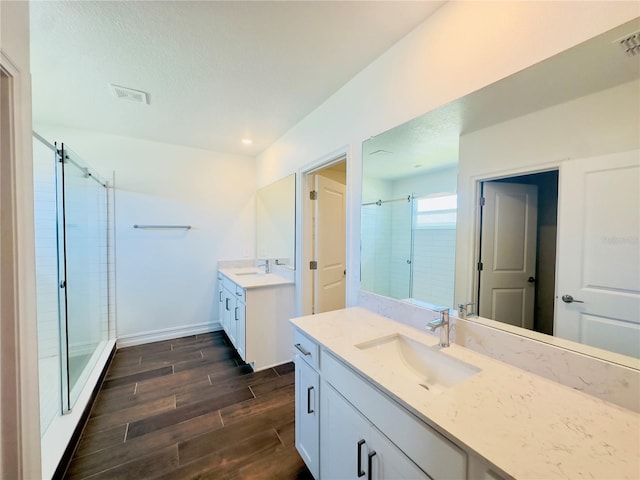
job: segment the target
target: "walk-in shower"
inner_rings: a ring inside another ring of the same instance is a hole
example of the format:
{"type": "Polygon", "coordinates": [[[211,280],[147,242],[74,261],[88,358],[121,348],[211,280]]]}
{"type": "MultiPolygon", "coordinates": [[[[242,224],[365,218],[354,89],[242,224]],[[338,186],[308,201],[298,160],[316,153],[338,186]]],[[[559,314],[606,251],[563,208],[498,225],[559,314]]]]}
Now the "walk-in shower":
{"type": "Polygon", "coordinates": [[[438,193],[420,196],[408,194],[388,199],[381,199],[362,204],[361,243],[361,288],[370,292],[399,299],[413,299],[428,303],[435,307],[453,305],[453,281],[455,258],[457,199],[455,193],[438,193]]]}
{"type": "MultiPolygon", "coordinates": [[[[41,436],[44,442],[49,431],[54,430],[56,421],[73,411],[84,389],[95,387],[86,383],[94,370],[102,367],[98,363],[114,336],[114,305],[112,292],[113,270],[113,189],[64,144],[51,144],[34,133],[34,206],[36,262],[41,436]]],[[[54,443],[64,440],[56,433],[53,437],[54,443]]]]}

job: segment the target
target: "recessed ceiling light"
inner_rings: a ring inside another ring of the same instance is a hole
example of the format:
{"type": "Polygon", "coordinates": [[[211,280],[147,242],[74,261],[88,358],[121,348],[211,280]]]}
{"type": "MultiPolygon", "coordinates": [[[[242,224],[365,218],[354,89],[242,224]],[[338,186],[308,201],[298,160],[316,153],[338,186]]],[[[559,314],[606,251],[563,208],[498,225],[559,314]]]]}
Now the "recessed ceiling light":
{"type": "Polygon", "coordinates": [[[244,145],[251,145],[253,142],[253,140],[249,138],[244,138],[241,140],[244,145]]]}

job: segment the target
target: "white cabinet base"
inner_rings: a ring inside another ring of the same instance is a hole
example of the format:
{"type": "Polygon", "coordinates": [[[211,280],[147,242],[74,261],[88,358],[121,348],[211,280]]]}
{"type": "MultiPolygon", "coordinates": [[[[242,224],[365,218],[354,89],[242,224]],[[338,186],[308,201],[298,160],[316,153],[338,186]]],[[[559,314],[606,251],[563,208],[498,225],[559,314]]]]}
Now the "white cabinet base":
{"type": "Polygon", "coordinates": [[[294,285],[290,283],[244,288],[218,271],[219,293],[219,309],[221,325],[242,359],[256,371],[263,370],[292,360],[293,327],[288,320],[294,316],[294,285]]]}

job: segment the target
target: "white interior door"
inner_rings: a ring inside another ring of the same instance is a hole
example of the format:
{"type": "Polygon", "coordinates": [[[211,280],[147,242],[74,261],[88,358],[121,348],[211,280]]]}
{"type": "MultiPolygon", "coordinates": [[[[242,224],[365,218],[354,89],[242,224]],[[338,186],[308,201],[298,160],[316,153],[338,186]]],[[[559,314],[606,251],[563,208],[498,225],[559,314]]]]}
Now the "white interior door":
{"type": "Polygon", "coordinates": [[[317,196],[315,203],[315,259],[317,263],[317,269],[314,274],[314,314],[332,310],[345,308],[345,302],[346,242],[346,189],[345,185],[320,175],[315,175],[315,189],[317,196]]]}
{"type": "Polygon", "coordinates": [[[627,152],[565,162],[560,171],[559,189],[557,274],[555,335],[582,343],[640,358],[640,151],[627,152]]]}
{"type": "Polygon", "coordinates": [[[480,259],[483,265],[480,272],[479,311],[480,316],[533,330],[535,295],[535,279],[537,228],[537,186],[531,185],[494,182],[485,182],[483,190],[484,204],[482,212],[482,238],[480,259]]]}

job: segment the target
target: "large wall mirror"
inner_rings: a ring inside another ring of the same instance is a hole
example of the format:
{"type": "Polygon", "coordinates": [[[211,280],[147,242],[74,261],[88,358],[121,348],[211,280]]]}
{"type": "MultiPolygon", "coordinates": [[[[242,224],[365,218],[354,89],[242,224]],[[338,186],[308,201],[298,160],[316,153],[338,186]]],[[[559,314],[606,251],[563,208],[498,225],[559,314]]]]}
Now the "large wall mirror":
{"type": "Polygon", "coordinates": [[[257,257],[261,259],[269,259],[280,265],[295,268],[295,174],[290,175],[262,188],[257,191],[256,216],[257,220],[256,233],[257,257]]]}
{"type": "Polygon", "coordinates": [[[640,48],[639,18],[364,142],[361,223],[361,289],[430,306],[454,308],[469,303],[467,310],[478,320],[491,319],[490,324],[539,339],[551,335],[592,347],[595,356],[602,350],[618,353],[623,363],[638,365],[640,350],[640,48]]]}

